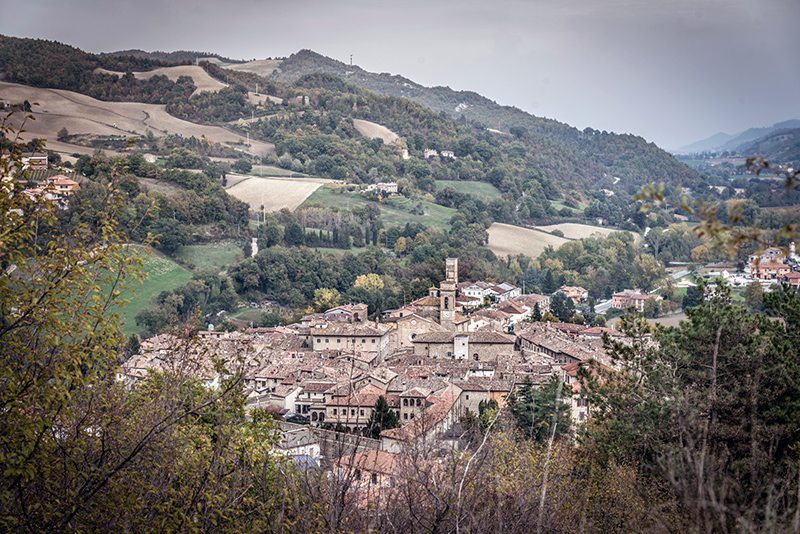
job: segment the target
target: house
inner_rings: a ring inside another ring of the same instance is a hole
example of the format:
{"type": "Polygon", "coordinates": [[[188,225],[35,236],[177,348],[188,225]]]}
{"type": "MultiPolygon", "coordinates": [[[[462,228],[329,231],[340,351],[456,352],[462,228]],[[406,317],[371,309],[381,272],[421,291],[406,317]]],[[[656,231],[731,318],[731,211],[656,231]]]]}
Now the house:
{"type": "Polygon", "coordinates": [[[611,307],[622,310],[632,307],[637,311],[641,313],[644,311],[646,304],[649,300],[659,301],[664,299],[659,295],[643,293],[636,290],[627,289],[621,292],[617,292],[612,295],[612,302],[611,307]]]}
{"type": "Polygon", "coordinates": [[[60,203],[62,207],[66,207],[67,198],[79,189],[79,183],[63,175],[58,175],[46,179],[46,183],[34,188],[25,189],[23,192],[33,199],[41,198],[45,200],[60,203]]]}
{"type": "Polygon", "coordinates": [[[498,302],[501,302],[519,297],[521,294],[521,288],[505,282],[492,286],[489,290],[491,297],[498,302]]]}
{"type": "Polygon", "coordinates": [[[766,262],[760,262],[754,265],[751,269],[754,278],[758,280],[779,280],[791,272],[791,268],[786,264],[775,261],[768,261],[766,262]]]}
{"type": "Polygon", "coordinates": [[[461,394],[461,389],[452,383],[444,388],[426,397],[427,405],[418,412],[416,410],[414,420],[400,427],[381,431],[381,445],[383,450],[394,453],[398,453],[415,444],[427,444],[439,435],[448,431],[459,419],[457,400],[461,394]]]}
{"type": "Polygon", "coordinates": [[[31,153],[22,153],[21,158],[23,169],[39,170],[48,169],[48,157],[47,153],[39,152],[35,152],[31,153]]]}
{"type": "Polygon", "coordinates": [[[395,182],[381,182],[367,185],[365,189],[361,192],[364,193],[375,191],[384,194],[398,194],[398,184],[395,182]]]}
{"type": "Polygon", "coordinates": [[[558,291],[563,293],[566,297],[571,299],[575,305],[581,304],[587,302],[589,297],[589,293],[587,289],[577,286],[570,286],[562,285],[558,291]]]}
{"type": "Polygon", "coordinates": [[[275,450],[282,454],[293,458],[298,457],[311,457],[318,465],[322,457],[319,439],[311,430],[308,426],[300,426],[287,423],[280,423],[281,436],[278,442],[275,446],[275,450]]]}
{"type": "Polygon", "coordinates": [[[369,450],[357,450],[351,454],[345,454],[335,461],[334,475],[341,480],[351,480],[352,484],[348,485],[351,491],[355,493],[355,501],[362,506],[379,506],[386,503],[393,496],[395,481],[400,474],[401,460],[398,454],[381,450],[367,449],[369,450]]]}
{"type": "Polygon", "coordinates": [[[800,272],[789,272],[781,277],[781,282],[788,284],[796,289],[800,290],[800,272]]]}
{"type": "Polygon", "coordinates": [[[430,159],[438,156],[438,151],[434,149],[424,149],[423,151],[423,155],[424,159],[430,159]]]}
{"type": "Polygon", "coordinates": [[[487,403],[492,400],[496,402],[499,407],[505,406],[506,401],[512,390],[512,382],[508,380],[504,380],[481,378],[468,378],[470,379],[455,382],[457,386],[461,389],[461,394],[458,401],[460,414],[464,415],[469,411],[475,414],[479,413],[481,402],[487,403]]]}
{"type": "Polygon", "coordinates": [[[309,380],[301,383],[301,390],[295,400],[295,407],[296,413],[308,418],[312,424],[320,424],[325,421],[326,403],[326,392],[331,390],[336,386],[336,382],[329,380],[309,380]]]}
{"type": "Polygon", "coordinates": [[[354,323],[365,322],[368,318],[368,305],[363,303],[357,304],[349,304],[335,307],[325,311],[322,315],[322,319],[325,321],[335,322],[354,323]]]}
{"type": "Polygon", "coordinates": [[[455,153],[451,150],[442,150],[440,153],[441,157],[451,159],[456,159],[455,153]]]}

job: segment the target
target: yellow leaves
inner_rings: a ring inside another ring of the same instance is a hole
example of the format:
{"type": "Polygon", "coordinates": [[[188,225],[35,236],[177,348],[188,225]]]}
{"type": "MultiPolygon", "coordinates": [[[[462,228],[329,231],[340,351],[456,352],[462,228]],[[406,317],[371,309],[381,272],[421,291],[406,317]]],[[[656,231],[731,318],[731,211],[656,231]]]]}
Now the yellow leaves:
{"type": "Polygon", "coordinates": [[[356,279],[353,286],[355,288],[370,290],[379,290],[383,289],[385,285],[383,280],[378,274],[372,273],[363,275],[359,275],[356,279]]]}

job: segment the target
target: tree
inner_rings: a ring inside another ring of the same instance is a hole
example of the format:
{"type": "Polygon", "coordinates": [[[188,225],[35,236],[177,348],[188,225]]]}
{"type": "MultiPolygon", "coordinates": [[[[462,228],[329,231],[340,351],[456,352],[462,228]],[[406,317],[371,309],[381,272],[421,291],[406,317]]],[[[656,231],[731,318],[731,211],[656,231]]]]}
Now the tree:
{"type": "Polygon", "coordinates": [[[703,285],[699,285],[697,286],[691,286],[687,288],[687,291],[683,298],[682,302],[682,306],[685,310],[702,304],[705,297],[705,289],[703,285]]]}
{"type": "Polygon", "coordinates": [[[314,291],[314,306],[317,311],[321,312],[335,307],[339,305],[341,301],[341,296],[338,290],[334,288],[319,288],[314,291]]]}
{"type": "Polygon", "coordinates": [[[655,297],[646,299],[643,313],[645,317],[650,318],[655,318],[659,316],[661,309],[659,302],[655,297]]]}
{"type": "Polygon", "coordinates": [[[575,312],[574,302],[562,292],[558,291],[552,296],[550,304],[550,311],[562,322],[570,322],[575,312]]]}
{"type": "Polygon", "coordinates": [[[233,163],[232,168],[234,171],[245,174],[251,172],[252,168],[252,164],[250,160],[246,158],[239,158],[233,163]]]}
{"type": "Polygon", "coordinates": [[[570,413],[569,406],[564,400],[564,396],[570,396],[570,391],[558,377],[553,377],[549,382],[537,389],[528,378],[512,396],[509,403],[517,428],[524,437],[542,443],[546,442],[552,434],[558,437],[568,434],[570,427],[570,413]]]}
{"type": "Polygon", "coordinates": [[[287,246],[298,246],[303,244],[305,240],[305,233],[303,228],[297,221],[293,220],[288,224],[287,224],[284,230],[284,241],[287,246]]]}
{"type": "Polygon", "coordinates": [[[67,140],[69,136],[69,133],[66,127],[63,127],[58,131],[57,136],[57,140],[62,142],[67,140]]]}
{"type": "Polygon", "coordinates": [[[747,305],[752,309],[758,311],[763,309],[764,297],[764,292],[760,283],[756,281],[748,285],[745,289],[744,295],[747,305]]]}
{"type": "Polygon", "coordinates": [[[633,281],[635,285],[646,291],[653,289],[656,281],[664,277],[665,273],[663,265],[652,256],[648,254],[641,254],[634,260],[634,276],[633,281]]]}
{"type": "Polygon", "coordinates": [[[532,313],[532,321],[534,322],[538,322],[542,321],[542,315],[540,307],[538,302],[536,302],[532,313]]]}
{"type": "Polygon", "coordinates": [[[395,411],[390,408],[385,397],[382,395],[377,399],[371,415],[363,432],[363,436],[375,439],[380,439],[381,430],[383,430],[399,427],[399,422],[395,411]]]}
{"type": "Polygon", "coordinates": [[[353,287],[357,289],[362,289],[372,291],[380,290],[384,288],[384,281],[378,274],[372,273],[357,276],[355,281],[353,287]]]}

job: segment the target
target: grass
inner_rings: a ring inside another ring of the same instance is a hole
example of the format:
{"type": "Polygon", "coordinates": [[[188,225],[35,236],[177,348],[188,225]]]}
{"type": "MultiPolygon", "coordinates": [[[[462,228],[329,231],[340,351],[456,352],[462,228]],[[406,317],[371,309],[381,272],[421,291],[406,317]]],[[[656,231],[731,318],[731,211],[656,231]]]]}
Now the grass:
{"type": "MultiPolygon", "coordinates": [[[[407,223],[420,223],[443,230],[448,230],[450,220],[457,210],[449,208],[424,200],[409,199],[401,196],[391,196],[380,203],[381,218],[386,226],[403,226],[407,223]],[[424,211],[424,215],[416,215],[409,212],[419,203],[424,211]]],[[[344,188],[335,186],[324,186],[319,188],[307,198],[301,207],[316,206],[343,209],[349,209],[359,207],[364,207],[375,202],[365,198],[357,192],[347,192],[344,188]]]]}
{"type": "Polygon", "coordinates": [[[323,254],[327,254],[332,255],[337,257],[341,257],[348,253],[352,254],[357,255],[366,250],[367,250],[367,247],[353,247],[349,249],[332,248],[320,247],[313,247],[314,250],[323,254]]]}
{"type": "Polygon", "coordinates": [[[240,246],[234,243],[228,242],[222,242],[200,245],[190,245],[181,247],[176,253],[176,257],[185,265],[195,271],[202,272],[212,272],[217,273],[222,271],[243,257],[243,252],[240,246]]]}
{"type": "Polygon", "coordinates": [[[487,182],[471,181],[436,180],[435,187],[437,191],[441,190],[445,188],[449,188],[459,193],[472,195],[481,200],[485,201],[489,201],[501,198],[501,192],[493,185],[487,182]]]}
{"type": "Polygon", "coordinates": [[[141,284],[135,283],[128,289],[122,293],[121,298],[128,302],[114,310],[119,313],[123,326],[123,332],[127,335],[141,332],[135,321],[136,315],[148,307],[155,296],[164,291],[168,291],[186,284],[192,277],[191,272],[170,259],[151,249],[138,246],[131,246],[127,248],[129,254],[139,255],[143,261],[142,270],[144,278],[141,284]]]}
{"type": "Polygon", "coordinates": [[[291,177],[308,177],[308,175],[279,167],[268,165],[261,165],[255,164],[248,174],[252,176],[291,177]]]}
{"type": "Polygon", "coordinates": [[[551,205],[556,209],[560,211],[561,209],[566,208],[572,210],[573,212],[578,211],[582,213],[587,206],[587,204],[583,202],[578,202],[578,206],[579,207],[575,208],[568,206],[561,201],[550,201],[551,205]]]}

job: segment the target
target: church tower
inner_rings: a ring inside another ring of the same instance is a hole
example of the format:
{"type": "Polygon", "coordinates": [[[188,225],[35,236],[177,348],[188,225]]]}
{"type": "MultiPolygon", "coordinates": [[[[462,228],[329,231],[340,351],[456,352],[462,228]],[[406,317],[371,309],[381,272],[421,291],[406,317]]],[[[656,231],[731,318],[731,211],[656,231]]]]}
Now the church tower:
{"type": "Polygon", "coordinates": [[[458,258],[446,258],[445,280],[441,282],[439,294],[440,296],[440,324],[446,328],[453,330],[456,316],[456,291],[458,283],[458,258]]]}

